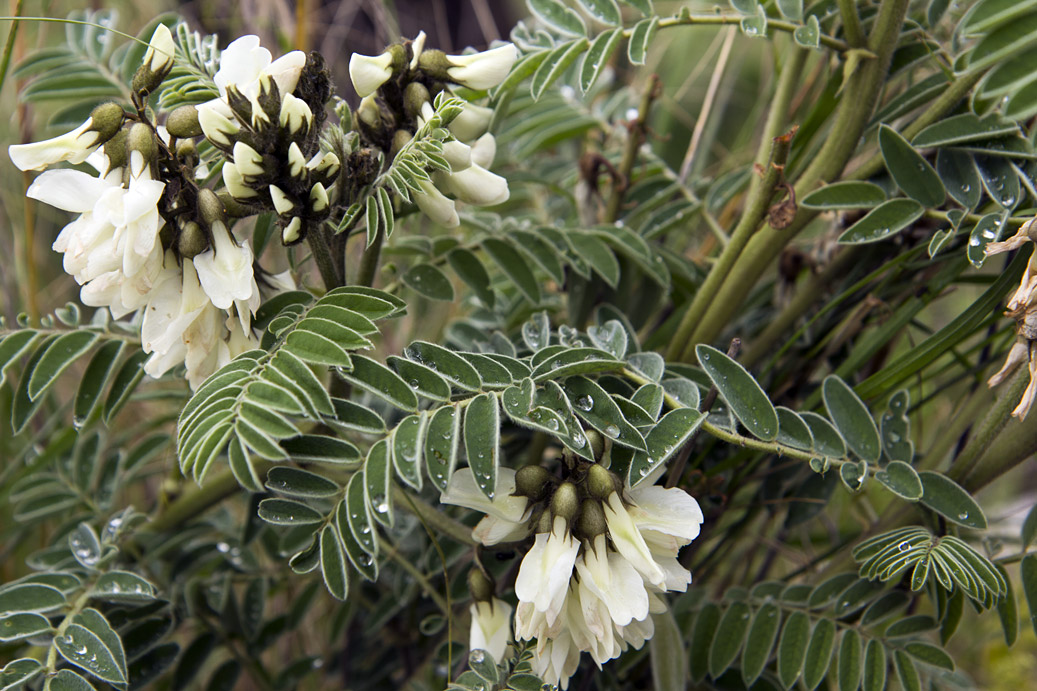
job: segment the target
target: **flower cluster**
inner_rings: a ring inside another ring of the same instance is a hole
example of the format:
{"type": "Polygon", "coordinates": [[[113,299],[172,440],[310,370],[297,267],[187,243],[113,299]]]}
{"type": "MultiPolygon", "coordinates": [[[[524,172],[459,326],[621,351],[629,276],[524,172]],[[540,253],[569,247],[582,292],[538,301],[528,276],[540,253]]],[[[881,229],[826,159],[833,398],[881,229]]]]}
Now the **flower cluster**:
{"type": "MultiPolygon", "coordinates": [[[[350,62],[350,75],[355,89],[362,98],[356,114],[360,130],[369,144],[391,155],[399,151],[433,115],[432,100],[452,83],[473,90],[484,90],[497,85],[505,78],[518,55],[517,49],[509,43],[484,52],[458,56],[446,55],[441,51],[424,48],[425,36],[422,32],[414,41],[394,45],[378,56],[352,55],[350,62]]],[[[436,223],[449,227],[460,224],[454,200],[477,206],[490,206],[502,203],[510,197],[506,180],[488,171],[496,152],[494,137],[487,132],[492,115],[490,108],[467,102],[460,113],[447,124],[451,137],[443,146],[443,157],[449,165],[449,170],[437,171],[430,180],[417,180],[421,189],[413,194],[414,200],[421,211],[436,223]]]]}
{"type": "MultiPolygon", "coordinates": [[[[1029,371],[1029,383],[1012,415],[1024,420],[1037,397],[1037,249],[1031,255],[1019,285],[1007,304],[1006,315],[1017,321],[1017,338],[1009,353],[1003,366],[988,382],[989,386],[994,386],[1002,382],[1021,365],[1026,364],[1029,371]]],[[[1016,235],[1002,242],[991,243],[984,249],[987,256],[1018,249],[1028,242],[1037,243],[1037,218],[1028,221],[1022,225],[1016,235]]]]}
{"type": "Polygon", "coordinates": [[[282,241],[285,245],[300,242],[311,229],[319,226],[331,213],[328,188],[335,182],[341,167],[339,158],[334,152],[321,152],[319,138],[326,102],[330,96],[330,80],[319,55],[293,51],[272,62],[270,52],[260,46],[257,36],[244,36],[234,41],[222,53],[219,71],[213,77],[221,96],[198,106],[195,116],[201,131],[210,142],[228,157],[222,168],[223,181],[230,196],[247,213],[275,212],[279,220],[282,241]]]}
{"type": "MultiPolygon", "coordinates": [[[[560,481],[541,466],[526,466],[517,472],[501,468],[494,500],[489,500],[480,492],[470,468],[455,472],[441,501],[478,510],[486,514],[473,531],[473,536],[485,545],[524,540],[535,525],[534,543],[522,560],[515,583],[516,606],[513,631],[517,640],[537,639],[534,671],[547,682],[566,688],[583,652],[588,652],[599,667],[630,647],[639,648],[655,633],[651,614],[666,611],[661,593],[686,590],[692,575],[676,560],[679,549],[697,537],[704,516],[695,500],[680,489],[654,486],[649,481],[635,488],[626,487],[601,464],[584,464],[573,469],[566,480],[560,481]]],[[[488,614],[475,617],[480,632],[493,621],[488,614]]],[[[472,644],[487,637],[482,633],[477,636],[473,625],[472,644]]]]}
{"type": "MultiPolygon", "coordinates": [[[[183,363],[192,388],[243,351],[259,346],[250,322],[263,297],[254,267],[251,246],[232,235],[223,202],[209,189],[198,187],[182,173],[194,159],[193,147],[177,146],[173,140],[191,126],[180,116],[168,120],[174,135],[146,120],[142,105],[172,69],[175,45],[168,27],[158,26],[133,83],[138,116],[127,116],[121,106],[110,102],[96,107],[84,124],[69,133],[47,141],[9,147],[11,159],[21,170],[41,169],[61,161],[86,162],[98,172],[96,176],[73,168],[46,170],[28,187],[27,196],[78,216],[61,231],[52,248],[64,254],[64,269],[82,285],[81,298],[86,305],[108,308],[116,319],[143,309],[142,348],[151,355],[143,367],[154,378],[183,363]]],[[[294,287],[287,275],[261,278],[264,290],[274,292],[294,287]]]]}

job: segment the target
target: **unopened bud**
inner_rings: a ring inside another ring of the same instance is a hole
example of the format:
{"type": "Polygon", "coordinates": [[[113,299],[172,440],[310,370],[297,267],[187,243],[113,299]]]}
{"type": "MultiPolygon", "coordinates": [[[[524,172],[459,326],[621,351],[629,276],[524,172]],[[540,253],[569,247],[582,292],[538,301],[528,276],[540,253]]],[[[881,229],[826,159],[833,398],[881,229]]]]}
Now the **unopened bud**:
{"type": "Polygon", "coordinates": [[[495,587],[493,582],[480,568],[474,568],[469,571],[468,578],[468,584],[469,590],[474,600],[481,602],[489,602],[492,598],[495,591],[495,587]]]}
{"type": "Polygon", "coordinates": [[[197,166],[198,158],[196,143],[190,139],[185,139],[177,142],[175,153],[178,159],[183,163],[191,167],[197,166]]]}
{"type": "Polygon", "coordinates": [[[417,82],[413,82],[408,84],[404,91],[404,109],[407,116],[412,119],[416,119],[421,113],[423,105],[430,102],[431,98],[429,92],[425,86],[417,82]]]}
{"type": "Polygon", "coordinates": [[[279,121],[280,126],[285,129],[293,136],[300,131],[305,135],[308,131],[313,119],[312,111],[305,101],[290,94],[285,94],[280,108],[279,121]]]}
{"type": "Polygon", "coordinates": [[[214,192],[207,188],[201,188],[198,193],[197,202],[199,219],[207,226],[211,228],[216,223],[226,224],[226,212],[222,203],[214,192]]]}
{"type": "Polygon", "coordinates": [[[288,167],[290,176],[297,179],[301,179],[306,169],[306,160],[299,146],[294,141],[289,145],[288,152],[288,167]]]}
{"type": "Polygon", "coordinates": [[[289,245],[299,241],[301,237],[301,227],[302,223],[300,217],[295,217],[282,229],[282,241],[284,245],[289,245]]]}
{"type": "Polygon", "coordinates": [[[258,129],[262,124],[268,124],[272,122],[279,122],[282,103],[282,97],[276,81],[268,74],[262,74],[259,78],[258,82],[260,89],[253,106],[253,126],[258,129]]]}
{"type": "Polygon", "coordinates": [[[282,189],[275,185],[270,185],[269,190],[273,205],[278,214],[285,215],[292,211],[295,207],[294,203],[285,193],[282,189]]]}
{"type": "Polygon", "coordinates": [[[597,464],[592,464],[588,470],[586,480],[587,491],[593,497],[604,500],[616,491],[616,476],[602,466],[597,464]]]}
{"type": "Polygon", "coordinates": [[[234,197],[238,199],[247,199],[258,196],[257,192],[246,184],[243,176],[236,166],[230,162],[225,162],[222,169],[222,174],[223,180],[228,192],[234,197]]]}
{"type": "Polygon", "coordinates": [[[322,184],[318,182],[312,187],[309,195],[311,212],[318,214],[327,210],[329,203],[329,198],[326,189],[322,184]]]}
{"type": "Polygon", "coordinates": [[[565,519],[567,523],[571,523],[576,516],[580,506],[577,489],[571,482],[563,482],[556,490],[552,497],[550,505],[551,511],[554,516],[559,516],[565,519]]]}
{"type": "Polygon", "coordinates": [[[166,119],[166,127],[171,135],[180,138],[191,138],[200,136],[203,132],[199,119],[198,109],[192,105],[183,105],[173,110],[166,119]]]}
{"type": "Polygon", "coordinates": [[[476,140],[487,131],[493,116],[493,109],[468,103],[466,103],[461,111],[448,125],[449,130],[459,141],[468,142],[476,140]]]}
{"type": "Polygon", "coordinates": [[[163,24],[158,24],[151,38],[141,66],[134,75],[132,82],[132,88],[135,93],[150,93],[156,89],[170,72],[174,64],[175,44],[169,28],[163,24]]]}
{"type": "Polygon", "coordinates": [[[585,500],[581,506],[580,512],[577,523],[577,529],[581,537],[585,539],[592,540],[606,531],[606,520],[602,505],[598,500],[585,500]]]}
{"type": "Polygon", "coordinates": [[[213,109],[204,107],[198,110],[199,124],[205,136],[214,144],[225,149],[230,148],[232,144],[231,138],[240,131],[240,125],[213,109]]]}
{"type": "Polygon", "coordinates": [[[192,221],[185,224],[181,232],[177,241],[177,249],[180,255],[184,258],[190,259],[204,251],[208,248],[209,244],[207,235],[198,223],[192,221]]]}
{"type": "Polygon", "coordinates": [[[242,175],[256,177],[263,175],[265,172],[263,166],[263,157],[255,149],[241,141],[237,141],[234,146],[232,152],[234,164],[242,175]]]}
{"type": "Polygon", "coordinates": [[[356,113],[359,120],[370,128],[378,128],[381,124],[381,111],[372,95],[363,98],[358,106],[356,113]]]}
{"type": "Polygon", "coordinates": [[[396,155],[414,136],[409,131],[401,129],[395,132],[389,154],[390,159],[394,159],[396,155]]]}
{"type": "Polygon", "coordinates": [[[515,475],[516,487],[515,495],[527,497],[530,501],[535,502],[542,500],[546,495],[552,483],[553,478],[550,472],[541,466],[535,465],[530,465],[520,468],[515,475]]]}
{"type": "Polygon", "coordinates": [[[600,459],[604,450],[604,439],[600,433],[592,429],[587,429],[585,433],[591,451],[595,459],[600,459]]]}

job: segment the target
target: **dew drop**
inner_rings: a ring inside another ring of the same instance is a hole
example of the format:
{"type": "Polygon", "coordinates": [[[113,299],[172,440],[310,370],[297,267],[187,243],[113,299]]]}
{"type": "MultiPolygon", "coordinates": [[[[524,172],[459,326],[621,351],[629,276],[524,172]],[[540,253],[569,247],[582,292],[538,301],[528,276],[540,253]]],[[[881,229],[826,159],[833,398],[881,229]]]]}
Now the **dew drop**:
{"type": "Polygon", "coordinates": [[[593,399],[589,395],[585,395],[578,398],[575,403],[576,407],[581,410],[585,412],[592,410],[594,403],[593,399]]]}
{"type": "Polygon", "coordinates": [[[959,520],[964,520],[968,519],[969,515],[967,512],[960,512],[957,516],[959,520]]]}
{"type": "Polygon", "coordinates": [[[471,662],[477,664],[483,663],[485,659],[485,655],[483,651],[478,648],[471,653],[470,658],[471,662]]]}
{"type": "Polygon", "coordinates": [[[898,544],[898,549],[900,552],[904,552],[910,549],[910,545],[911,544],[906,541],[902,542],[898,544]]]}
{"type": "Polygon", "coordinates": [[[617,425],[610,424],[604,429],[604,433],[611,438],[615,439],[620,436],[620,431],[617,425]]]}

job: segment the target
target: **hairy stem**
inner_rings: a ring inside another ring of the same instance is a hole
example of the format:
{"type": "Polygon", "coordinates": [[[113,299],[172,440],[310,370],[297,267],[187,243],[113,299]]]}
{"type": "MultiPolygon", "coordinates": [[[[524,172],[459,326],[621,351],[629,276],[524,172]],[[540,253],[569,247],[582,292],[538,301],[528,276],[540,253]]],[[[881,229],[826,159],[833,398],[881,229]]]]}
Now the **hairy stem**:
{"type": "Polygon", "coordinates": [[[322,228],[307,234],[307,241],[319,271],[326,290],[330,290],[340,285],[340,281],[333,257],[322,228]]]}
{"type": "Polygon", "coordinates": [[[360,286],[373,287],[380,263],[380,255],[384,237],[382,229],[379,229],[373,242],[370,246],[366,248],[362,256],[356,282],[360,286]]]}

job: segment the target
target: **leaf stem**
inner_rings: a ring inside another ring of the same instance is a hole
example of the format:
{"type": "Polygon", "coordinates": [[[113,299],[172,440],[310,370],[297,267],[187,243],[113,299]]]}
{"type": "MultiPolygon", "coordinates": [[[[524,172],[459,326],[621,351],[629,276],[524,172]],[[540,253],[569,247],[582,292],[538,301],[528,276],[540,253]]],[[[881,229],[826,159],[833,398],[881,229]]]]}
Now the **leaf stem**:
{"type": "Polygon", "coordinates": [[[422,521],[443,533],[466,545],[473,546],[477,544],[472,537],[470,528],[448,516],[422,500],[394,484],[392,488],[393,499],[396,506],[404,506],[408,508],[422,521]]]}
{"type": "MultiPolygon", "coordinates": [[[[717,13],[705,14],[693,14],[682,10],[678,15],[662,19],[658,23],[658,28],[667,28],[677,26],[730,25],[740,25],[744,16],[740,14],[721,14],[717,13]]],[[[803,25],[790,21],[768,18],[767,23],[767,28],[792,34],[803,25]]],[[[841,52],[848,50],[852,47],[845,41],[820,33],[819,40],[820,44],[841,52]]],[[[633,28],[624,30],[624,37],[629,39],[633,32],[633,28]]]]}
{"type": "Polygon", "coordinates": [[[844,33],[850,46],[854,48],[860,48],[865,46],[866,42],[866,38],[861,26],[860,20],[857,12],[855,0],[837,0],[838,7],[842,20],[844,29],[844,33]]]}
{"type": "Polygon", "coordinates": [[[629,186],[629,181],[637,159],[637,154],[644,139],[647,119],[653,102],[661,94],[661,85],[658,75],[652,74],[649,78],[649,82],[642,96],[637,113],[636,119],[628,124],[628,135],[621,159],[618,178],[614,182],[605,215],[605,222],[610,224],[615,222],[619,217],[625,193],[629,186]]]}

